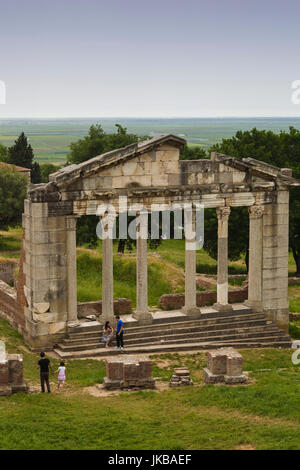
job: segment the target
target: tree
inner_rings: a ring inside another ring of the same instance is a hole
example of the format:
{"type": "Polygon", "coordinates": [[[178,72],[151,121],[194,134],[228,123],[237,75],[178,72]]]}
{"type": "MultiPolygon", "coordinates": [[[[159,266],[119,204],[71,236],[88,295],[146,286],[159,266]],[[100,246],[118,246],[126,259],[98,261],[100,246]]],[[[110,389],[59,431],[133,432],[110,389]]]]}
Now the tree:
{"type": "Polygon", "coordinates": [[[8,149],[9,155],[9,163],[25,168],[31,169],[31,179],[32,183],[40,183],[41,180],[39,164],[37,162],[33,162],[34,158],[33,150],[31,146],[28,142],[27,138],[23,131],[18,138],[13,146],[8,149]]]}
{"type": "Polygon", "coordinates": [[[52,164],[50,163],[40,164],[41,182],[44,183],[48,183],[49,181],[49,175],[58,171],[61,169],[61,166],[52,164]]]}
{"type": "Polygon", "coordinates": [[[5,162],[7,163],[9,159],[9,155],[7,147],[3,146],[5,145],[0,144],[0,160],[1,162],[5,162]]]}
{"type": "Polygon", "coordinates": [[[180,160],[197,160],[206,158],[206,154],[205,150],[200,147],[196,146],[195,147],[191,147],[186,144],[183,150],[180,151],[180,160]]]}
{"type": "Polygon", "coordinates": [[[30,144],[28,144],[27,138],[23,131],[18,138],[13,146],[9,148],[9,163],[22,167],[32,169],[33,162],[34,156],[32,148],[30,144]]]}
{"type": "MultiPolygon", "coordinates": [[[[242,158],[251,157],[282,168],[292,168],[294,178],[300,178],[300,131],[291,126],[289,132],[281,131],[278,135],[271,131],[259,130],[254,128],[250,131],[238,131],[235,136],[229,139],[223,139],[221,144],[214,145],[211,150],[226,154],[238,158],[242,158]]],[[[290,192],[290,218],[289,241],[292,252],[295,260],[297,271],[297,275],[300,275],[300,188],[293,188],[290,192]]],[[[235,233],[238,233],[242,225],[237,218],[235,225],[235,233]]],[[[241,251],[243,242],[239,236],[241,251]]]]}
{"type": "Polygon", "coordinates": [[[21,222],[24,204],[24,200],[26,196],[26,192],[28,181],[27,176],[22,175],[21,173],[14,169],[0,169],[0,229],[8,229],[9,225],[14,225],[21,222]]]}
{"type": "Polygon", "coordinates": [[[33,184],[37,184],[41,182],[41,175],[40,166],[37,162],[33,162],[31,170],[31,181],[33,184]]]}
{"type": "Polygon", "coordinates": [[[139,141],[139,137],[135,134],[128,134],[127,129],[116,123],[117,132],[112,134],[105,133],[101,125],[97,124],[90,127],[88,135],[84,137],[84,138],[70,144],[70,152],[68,156],[69,161],[72,163],[78,164],[103,153],[117,149],[139,141]]]}

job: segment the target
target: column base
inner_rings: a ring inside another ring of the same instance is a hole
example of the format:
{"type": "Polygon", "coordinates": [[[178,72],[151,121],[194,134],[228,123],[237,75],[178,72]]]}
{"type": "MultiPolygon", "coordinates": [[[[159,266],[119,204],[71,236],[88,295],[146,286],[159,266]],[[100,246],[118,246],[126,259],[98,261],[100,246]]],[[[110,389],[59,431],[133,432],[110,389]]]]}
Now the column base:
{"type": "Polygon", "coordinates": [[[182,309],[182,311],[185,315],[190,316],[197,315],[201,314],[200,308],[195,306],[196,307],[190,307],[184,306],[182,309]]]}
{"type": "Polygon", "coordinates": [[[231,304],[221,304],[217,302],[212,305],[213,308],[219,311],[233,311],[233,308],[231,304]]]}
{"type": "Polygon", "coordinates": [[[251,308],[255,310],[261,310],[262,308],[262,303],[259,301],[249,300],[249,299],[245,301],[244,300],[244,305],[246,305],[246,306],[251,308]]]}
{"type": "Polygon", "coordinates": [[[67,324],[68,328],[74,328],[80,326],[80,324],[81,324],[79,320],[75,320],[73,321],[68,321],[67,324]]]}
{"type": "Polygon", "coordinates": [[[141,312],[135,311],[134,313],[133,311],[132,317],[138,321],[140,322],[138,323],[145,325],[150,324],[153,322],[153,318],[151,313],[149,312],[141,312]]]}
{"type": "Polygon", "coordinates": [[[104,315],[102,313],[98,318],[98,322],[103,325],[105,325],[106,321],[109,321],[111,325],[112,326],[113,326],[116,320],[116,316],[114,314],[102,316],[104,315]]]}

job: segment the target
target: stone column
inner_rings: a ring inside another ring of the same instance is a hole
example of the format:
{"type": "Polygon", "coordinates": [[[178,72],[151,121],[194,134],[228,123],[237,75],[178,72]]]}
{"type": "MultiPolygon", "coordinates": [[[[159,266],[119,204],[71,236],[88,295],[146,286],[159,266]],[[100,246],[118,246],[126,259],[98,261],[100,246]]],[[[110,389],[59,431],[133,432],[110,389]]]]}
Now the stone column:
{"type": "Polygon", "coordinates": [[[67,217],[66,226],[66,240],[67,262],[67,316],[68,326],[71,327],[78,326],[80,323],[77,316],[77,274],[76,251],[76,217],[67,217]]]}
{"type": "Polygon", "coordinates": [[[113,241],[112,236],[108,236],[102,240],[102,312],[101,319],[103,322],[108,321],[112,322],[114,319],[113,292],[113,241]]]}
{"type": "Polygon", "coordinates": [[[195,214],[194,209],[190,216],[185,217],[185,304],[183,308],[183,312],[187,315],[196,315],[200,313],[200,309],[197,307],[196,300],[196,245],[195,247],[196,240],[195,233],[196,235],[195,222],[195,214]]]}
{"type": "Polygon", "coordinates": [[[250,220],[249,227],[249,262],[248,285],[248,299],[245,303],[251,307],[257,309],[261,308],[262,302],[262,264],[263,242],[263,220],[262,218],[264,209],[263,206],[255,205],[249,207],[249,216],[250,220]]]}
{"type": "Polygon", "coordinates": [[[216,209],[218,221],[218,263],[217,286],[217,303],[213,306],[218,310],[232,310],[232,306],[228,302],[228,221],[231,209],[227,205],[216,209]]]}
{"type": "Polygon", "coordinates": [[[132,315],[143,324],[148,324],[152,322],[152,316],[148,309],[148,293],[147,258],[147,240],[148,232],[147,228],[148,224],[148,212],[140,212],[139,217],[140,223],[137,230],[136,249],[136,299],[137,297],[136,306],[136,312],[132,315]]]}

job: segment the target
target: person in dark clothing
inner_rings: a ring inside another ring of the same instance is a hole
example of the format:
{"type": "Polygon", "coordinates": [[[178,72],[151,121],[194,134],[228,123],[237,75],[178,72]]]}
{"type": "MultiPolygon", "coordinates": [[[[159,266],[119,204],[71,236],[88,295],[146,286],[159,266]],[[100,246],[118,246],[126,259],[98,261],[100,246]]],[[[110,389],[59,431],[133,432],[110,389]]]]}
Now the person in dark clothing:
{"type": "Polygon", "coordinates": [[[43,394],[45,391],[45,382],[46,384],[48,393],[50,393],[49,372],[49,367],[51,371],[53,374],[53,370],[49,359],[45,357],[45,353],[41,351],[40,355],[41,359],[38,362],[37,368],[41,369],[40,370],[40,371],[41,390],[43,394]]]}
{"type": "Polygon", "coordinates": [[[120,316],[116,316],[117,323],[116,334],[117,345],[117,349],[124,350],[123,335],[124,331],[123,322],[120,318],[120,316]]]}

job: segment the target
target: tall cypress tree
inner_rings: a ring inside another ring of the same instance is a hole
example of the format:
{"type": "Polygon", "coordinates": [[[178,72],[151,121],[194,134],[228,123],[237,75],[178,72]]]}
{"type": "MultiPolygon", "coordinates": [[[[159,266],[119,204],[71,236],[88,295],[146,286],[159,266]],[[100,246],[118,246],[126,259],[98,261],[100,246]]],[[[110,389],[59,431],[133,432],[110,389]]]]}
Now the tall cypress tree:
{"type": "Polygon", "coordinates": [[[27,138],[23,131],[18,138],[13,146],[9,148],[9,163],[26,168],[32,169],[33,161],[34,156],[32,148],[30,144],[28,144],[27,138]]]}
{"type": "Polygon", "coordinates": [[[31,169],[31,179],[33,183],[38,183],[41,181],[40,168],[38,162],[33,162],[34,156],[33,151],[31,146],[28,142],[27,138],[23,131],[18,138],[13,146],[8,149],[9,153],[9,163],[26,168],[31,169]]]}

